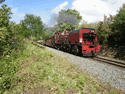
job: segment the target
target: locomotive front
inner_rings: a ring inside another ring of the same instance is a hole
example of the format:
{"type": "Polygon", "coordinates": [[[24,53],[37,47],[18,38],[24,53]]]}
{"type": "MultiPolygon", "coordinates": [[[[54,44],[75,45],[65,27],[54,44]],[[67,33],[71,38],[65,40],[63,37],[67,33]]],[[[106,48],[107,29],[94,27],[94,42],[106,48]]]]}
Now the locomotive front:
{"type": "Polygon", "coordinates": [[[101,45],[98,45],[97,38],[97,31],[94,29],[90,29],[84,28],[80,30],[79,43],[81,44],[82,48],[82,52],[83,56],[95,56],[95,55],[100,53],[100,51],[101,45]]]}

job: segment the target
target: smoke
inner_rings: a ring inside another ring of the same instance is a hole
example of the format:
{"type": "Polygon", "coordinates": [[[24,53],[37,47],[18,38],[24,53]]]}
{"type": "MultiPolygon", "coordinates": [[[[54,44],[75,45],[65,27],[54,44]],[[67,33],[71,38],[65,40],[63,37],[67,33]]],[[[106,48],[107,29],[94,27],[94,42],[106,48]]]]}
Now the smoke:
{"type": "Polygon", "coordinates": [[[56,20],[58,16],[58,14],[53,13],[50,20],[49,19],[48,25],[49,27],[53,27],[56,23],[56,20]]]}
{"type": "Polygon", "coordinates": [[[46,32],[50,35],[52,35],[53,34],[55,30],[60,29],[60,27],[57,23],[58,14],[54,14],[56,13],[52,14],[51,18],[48,23],[48,25],[46,29],[46,32]]]}
{"type": "Polygon", "coordinates": [[[46,31],[50,36],[54,36],[53,35],[55,31],[55,30],[60,29],[60,27],[57,23],[57,25],[55,25],[52,27],[48,27],[46,30],[46,31]]]}
{"type": "Polygon", "coordinates": [[[64,11],[60,11],[62,12],[59,12],[59,18],[58,16],[57,21],[59,25],[63,23],[67,23],[72,26],[74,27],[75,26],[78,24],[78,20],[76,15],[72,14],[68,14],[68,13],[64,11]]]}
{"type": "Polygon", "coordinates": [[[59,12],[59,14],[52,14],[50,21],[48,23],[48,29],[47,27],[46,32],[50,34],[50,35],[54,33],[52,32],[55,32],[55,30],[61,29],[60,26],[61,24],[66,23],[73,27],[74,27],[78,24],[78,20],[76,15],[72,14],[68,14],[68,13],[64,11],[60,11],[62,12],[59,12]]]}

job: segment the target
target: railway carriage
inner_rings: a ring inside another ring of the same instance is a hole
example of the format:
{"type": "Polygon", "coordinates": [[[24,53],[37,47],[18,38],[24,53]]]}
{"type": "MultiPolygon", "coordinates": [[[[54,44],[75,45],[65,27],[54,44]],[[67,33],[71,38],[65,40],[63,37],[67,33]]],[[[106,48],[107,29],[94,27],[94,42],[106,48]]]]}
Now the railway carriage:
{"type": "Polygon", "coordinates": [[[62,31],[58,31],[60,32],[56,32],[54,36],[54,41],[53,45],[56,49],[57,48],[60,46],[59,39],[60,35],[61,37],[62,31]]]}
{"type": "Polygon", "coordinates": [[[50,46],[52,46],[51,39],[51,38],[45,40],[45,45],[50,46]]]}

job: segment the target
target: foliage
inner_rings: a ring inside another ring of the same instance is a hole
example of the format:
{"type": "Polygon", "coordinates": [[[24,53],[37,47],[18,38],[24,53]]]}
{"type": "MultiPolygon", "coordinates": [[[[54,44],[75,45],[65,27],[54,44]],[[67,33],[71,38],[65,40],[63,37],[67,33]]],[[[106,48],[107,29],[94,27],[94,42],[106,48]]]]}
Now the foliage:
{"type": "MultiPolygon", "coordinates": [[[[0,57],[1,61],[0,62],[0,94],[6,91],[7,89],[8,91],[11,87],[11,83],[13,75],[18,71],[19,65],[19,58],[22,58],[23,54],[23,49],[24,51],[25,47],[20,41],[20,45],[19,42],[19,41],[18,39],[18,44],[17,43],[13,43],[15,44],[14,48],[14,49],[11,50],[11,54],[7,55],[3,57],[4,56],[0,57]],[[18,46],[19,47],[15,47],[17,44],[18,46]]],[[[21,38],[18,37],[19,40],[21,38]]]]}
{"type": "Polygon", "coordinates": [[[119,13],[115,16],[114,21],[111,27],[112,32],[109,37],[108,39],[109,43],[109,44],[113,46],[114,45],[121,46],[125,46],[125,41],[124,43],[125,37],[125,5],[124,3],[122,8],[119,8],[121,9],[117,12],[119,13]]]}
{"type": "Polygon", "coordinates": [[[77,28],[77,29],[84,28],[92,28],[97,29],[97,25],[98,23],[97,22],[89,23],[87,21],[83,20],[81,25],[78,27],[77,28]]]}
{"type": "Polygon", "coordinates": [[[20,31],[22,27],[20,24],[16,24],[16,23],[12,21],[9,23],[9,27],[13,34],[14,35],[20,35],[21,34],[20,31]]]}
{"type": "Polygon", "coordinates": [[[78,22],[78,23],[82,20],[82,16],[80,16],[80,13],[74,9],[75,10],[69,9],[65,10],[63,11],[65,11],[69,14],[73,14],[77,16],[78,22]]]}
{"type": "Polygon", "coordinates": [[[6,0],[0,0],[0,4],[4,2],[6,0]]]}
{"type": "Polygon", "coordinates": [[[21,20],[21,23],[18,25],[20,26],[19,35],[26,38],[30,38],[31,36],[31,30],[29,29],[25,26],[24,27],[24,22],[23,24],[21,20]]]}
{"type": "Polygon", "coordinates": [[[107,44],[108,42],[108,40],[107,40],[109,36],[111,33],[111,26],[113,22],[114,18],[114,16],[110,15],[108,19],[106,15],[104,15],[104,21],[102,21],[104,22],[100,21],[97,26],[98,32],[98,39],[100,44],[107,44]]]}
{"type": "MultiPolygon", "coordinates": [[[[41,18],[38,16],[38,17],[32,14],[27,14],[25,15],[24,20],[21,21],[21,24],[22,25],[25,31],[24,31],[24,33],[28,33],[26,35],[31,36],[31,37],[35,37],[39,39],[41,35],[41,37],[45,30],[44,30],[44,25],[43,25],[43,22],[41,21],[41,18]],[[26,29],[27,28],[27,29],[26,29]],[[28,30],[29,30],[29,31],[28,30]]],[[[23,32],[23,31],[22,32],[23,32]]]]}
{"type": "Polygon", "coordinates": [[[4,4],[4,6],[3,4],[1,9],[0,7],[0,15],[1,13],[0,18],[1,18],[0,21],[0,45],[1,43],[0,50],[1,54],[5,55],[3,56],[11,54],[12,49],[17,49],[19,45],[20,46],[21,45],[19,39],[17,38],[18,36],[19,25],[17,25],[13,22],[9,22],[10,17],[11,19],[10,14],[12,14],[11,9],[12,8],[7,8],[7,5],[4,4]]]}
{"type": "MultiPolygon", "coordinates": [[[[19,68],[19,71],[12,76],[11,76],[9,80],[6,80],[10,83],[7,85],[11,87],[10,88],[5,90],[6,91],[2,93],[8,94],[13,93],[11,94],[20,93],[30,93],[34,92],[35,94],[42,93],[50,94],[50,93],[54,94],[54,93],[58,94],[59,93],[63,94],[64,93],[69,94],[73,93],[77,94],[78,93],[82,94],[87,93],[102,93],[100,94],[107,93],[116,93],[121,94],[120,90],[116,89],[115,90],[112,86],[105,84],[105,85],[101,83],[96,79],[95,78],[97,77],[93,77],[87,74],[87,71],[86,74],[82,71],[80,71],[78,66],[74,65],[71,63],[66,61],[65,59],[58,56],[45,49],[40,49],[45,47],[41,46],[41,45],[38,47],[34,45],[28,40],[25,45],[26,49],[24,50],[22,55],[20,55],[18,59],[13,61],[13,67],[15,64],[18,70],[19,68]]],[[[3,83],[5,76],[0,81],[3,83]]]]}
{"type": "Polygon", "coordinates": [[[14,61],[21,53],[22,55],[22,53],[25,48],[23,45],[22,40],[22,39],[18,34],[20,33],[18,32],[20,25],[17,25],[13,22],[9,22],[10,16],[11,13],[12,15],[11,8],[7,8],[7,5],[3,4],[0,9],[0,19],[1,17],[0,22],[0,93],[1,93],[10,88],[11,79],[14,74],[15,73],[19,70],[17,70],[18,65],[18,61],[17,63],[13,63],[13,59],[14,61]]]}
{"type": "Polygon", "coordinates": [[[61,26],[62,29],[64,30],[64,29],[68,30],[72,30],[72,25],[70,25],[67,23],[63,23],[61,26]]]}
{"type": "Polygon", "coordinates": [[[8,15],[12,14],[11,9],[6,7],[8,6],[4,4],[5,5],[0,6],[3,8],[0,8],[0,15],[1,13],[0,18],[1,18],[0,21],[0,44],[1,44],[0,48],[0,52],[4,52],[6,49],[6,54],[10,48],[11,44],[11,40],[13,36],[13,34],[9,27],[9,22],[10,16],[8,15]]]}

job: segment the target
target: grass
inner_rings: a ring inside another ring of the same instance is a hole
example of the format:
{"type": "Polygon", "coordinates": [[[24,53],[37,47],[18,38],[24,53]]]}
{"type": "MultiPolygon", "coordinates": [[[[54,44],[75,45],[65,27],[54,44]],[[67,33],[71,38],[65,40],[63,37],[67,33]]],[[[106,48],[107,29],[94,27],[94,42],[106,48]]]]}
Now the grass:
{"type": "MultiPolygon", "coordinates": [[[[65,94],[90,94],[121,94],[121,92],[120,90],[113,87],[109,84],[104,84],[98,81],[100,80],[96,79],[96,76],[91,76],[83,71],[79,71],[79,67],[65,60],[67,59],[63,58],[62,58],[54,54],[46,49],[44,49],[44,47],[35,43],[34,43],[27,41],[25,44],[26,49],[23,51],[23,55],[18,58],[18,60],[19,65],[18,70],[12,77],[10,85],[10,88],[3,93],[8,94],[24,93],[27,94],[31,93],[38,94],[42,93],[45,94],[65,94]]],[[[15,63],[18,61],[16,60],[12,62],[15,63]]]]}

